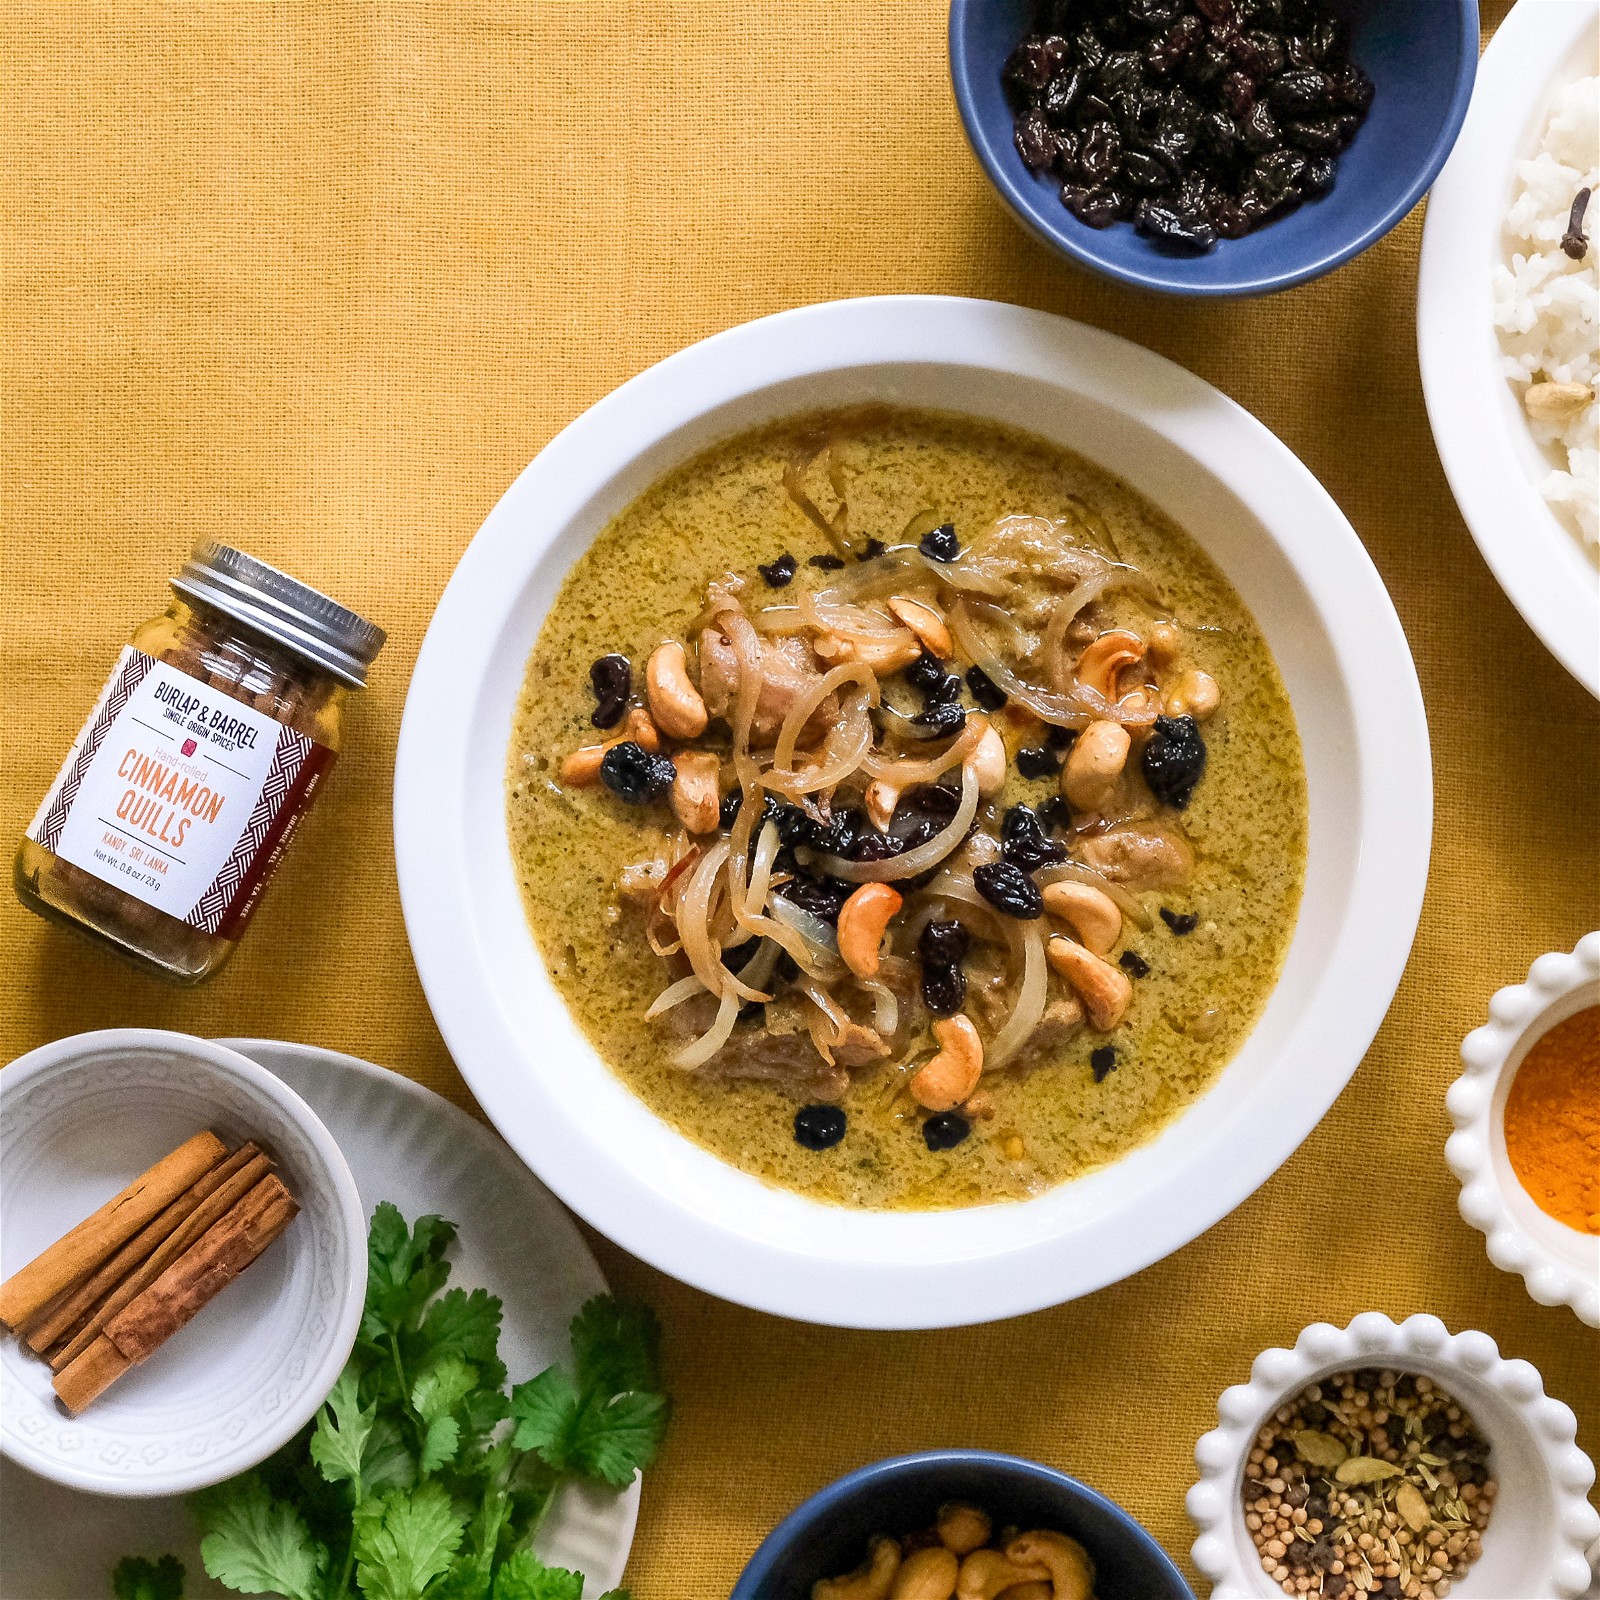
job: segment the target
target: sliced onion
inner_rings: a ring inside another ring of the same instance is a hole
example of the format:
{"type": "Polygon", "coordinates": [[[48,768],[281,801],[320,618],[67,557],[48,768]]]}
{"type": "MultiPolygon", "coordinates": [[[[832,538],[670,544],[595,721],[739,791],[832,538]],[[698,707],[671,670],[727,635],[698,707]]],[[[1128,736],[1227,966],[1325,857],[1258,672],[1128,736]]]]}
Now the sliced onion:
{"type": "Polygon", "coordinates": [[[808,851],[804,854],[825,872],[848,882],[889,882],[917,875],[936,865],[960,845],[976,813],[979,796],[976,775],[971,767],[963,767],[961,801],[954,816],[948,825],[925,843],[901,854],[881,861],[867,862],[848,861],[841,857],[808,851]]]}
{"type": "Polygon", "coordinates": [[[1038,872],[1037,880],[1042,887],[1058,881],[1074,881],[1096,888],[1107,894],[1141,929],[1150,929],[1153,925],[1153,919],[1139,899],[1122,886],[1084,863],[1073,861],[1067,861],[1045,867],[1038,872]]]}
{"type": "Polygon", "coordinates": [[[883,1038],[889,1038],[897,1031],[899,1019],[899,1001],[894,992],[884,983],[875,979],[858,980],[858,987],[872,998],[874,1008],[873,1027],[883,1038]]]}
{"type": "Polygon", "coordinates": [[[890,617],[857,604],[839,599],[824,592],[818,595],[805,594],[799,601],[799,611],[816,631],[870,642],[887,641],[904,634],[906,630],[890,617]]]}
{"type": "MultiPolygon", "coordinates": [[[[864,661],[847,661],[842,665],[823,673],[805,692],[796,696],[773,748],[773,769],[764,779],[774,790],[792,783],[802,775],[794,772],[795,747],[800,741],[800,734],[827,696],[847,683],[858,683],[866,693],[866,706],[878,706],[878,676],[864,661]]],[[[823,786],[806,781],[805,790],[785,789],[792,794],[823,786]]],[[[861,707],[862,718],[866,717],[866,707],[861,707]]]]}
{"type": "Polygon", "coordinates": [[[685,952],[695,974],[708,991],[725,998],[730,995],[745,999],[766,999],[760,992],[743,983],[723,965],[709,927],[712,896],[729,853],[729,841],[721,840],[709,847],[696,868],[681,898],[676,921],[685,952]]]}
{"type": "Polygon", "coordinates": [[[806,996],[833,1028],[835,1040],[843,1034],[851,1019],[833,998],[825,986],[803,976],[795,981],[795,987],[806,996]]]}
{"type": "Polygon", "coordinates": [[[764,907],[770,890],[773,866],[780,846],[777,825],[770,820],[763,824],[751,866],[749,888],[744,901],[744,910],[751,915],[759,914],[764,907]]]}
{"type": "Polygon", "coordinates": [[[1072,677],[1066,662],[1065,635],[1072,622],[1112,584],[1113,574],[1103,573],[1085,579],[1053,608],[1043,641],[1042,653],[1056,690],[1065,692],[1071,687],[1072,677]]]}
{"type": "Polygon", "coordinates": [[[962,732],[938,755],[926,758],[889,757],[871,751],[862,759],[861,766],[870,776],[881,778],[899,789],[934,782],[946,772],[963,762],[981,739],[988,726],[988,719],[979,713],[970,713],[962,732]]]}
{"type": "Polygon", "coordinates": [[[829,924],[782,895],[772,897],[771,912],[773,918],[783,923],[797,933],[810,945],[814,947],[816,955],[824,960],[837,957],[837,931],[829,924]]]}
{"type": "Polygon", "coordinates": [[[1048,977],[1043,934],[1035,921],[1021,925],[1020,933],[1012,936],[1022,945],[1022,970],[1020,986],[1014,1006],[1006,1022],[985,1051],[985,1068],[997,1068],[1005,1065],[1029,1039],[1043,1017],[1047,998],[1048,977]]]}
{"type": "Polygon", "coordinates": [[[680,1069],[691,1070],[700,1067],[728,1041],[736,1022],[739,1008],[739,998],[731,991],[723,994],[715,1020],[707,1032],[671,1057],[671,1063],[680,1069]]]}
{"type": "Polygon", "coordinates": [[[739,666],[739,681],[736,693],[732,723],[735,755],[748,751],[755,710],[764,674],[762,662],[763,648],[758,634],[741,608],[731,601],[714,618],[728,638],[739,666]]]}
{"type": "Polygon", "coordinates": [[[691,973],[672,984],[658,996],[645,1013],[646,1019],[651,1020],[698,994],[707,992],[698,977],[691,973]]]}
{"type": "Polygon", "coordinates": [[[971,661],[1014,701],[1053,725],[1082,730],[1095,717],[1075,700],[1025,682],[1003,662],[981,638],[964,603],[958,601],[950,611],[950,623],[957,640],[971,661]]]}
{"type": "Polygon", "coordinates": [[[1012,586],[1002,578],[978,571],[963,558],[951,563],[938,562],[918,550],[916,559],[943,583],[958,590],[972,592],[1001,599],[1011,592],[1012,586]]]}
{"type": "MultiPolygon", "coordinates": [[[[801,464],[791,461],[785,465],[782,481],[783,487],[799,510],[822,531],[842,554],[848,555],[850,551],[844,536],[845,518],[845,505],[842,499],[839,510],[833,522],[826,518],[804,490],[800,482],[801,464]]],[[[810,460],[803,465],[810,466],[810,460]]]]}

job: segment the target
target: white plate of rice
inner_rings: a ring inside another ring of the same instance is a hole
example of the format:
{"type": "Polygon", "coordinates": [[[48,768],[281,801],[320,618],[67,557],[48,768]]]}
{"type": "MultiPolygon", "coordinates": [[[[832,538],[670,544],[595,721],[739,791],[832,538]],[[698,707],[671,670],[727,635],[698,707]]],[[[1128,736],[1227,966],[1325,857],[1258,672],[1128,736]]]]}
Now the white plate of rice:
{"type": "Polygon", "coordinates": [[[1600,192],[1593,197],[1582,224],[1588,251],[1576,261],[1561,246],[1577,190],[1600,185],[1600,13],[1591,0],[1519,0],[1484,55],[1463,133],[1429,198],[1419,277],[1418,342],[1423,384],[1437,447],[1463,517],[1504,591],[1548,648],[1590,692],[1600,698],[1600,530],[1596,520],[1600,463],[1600,304],[1600,192]]]}

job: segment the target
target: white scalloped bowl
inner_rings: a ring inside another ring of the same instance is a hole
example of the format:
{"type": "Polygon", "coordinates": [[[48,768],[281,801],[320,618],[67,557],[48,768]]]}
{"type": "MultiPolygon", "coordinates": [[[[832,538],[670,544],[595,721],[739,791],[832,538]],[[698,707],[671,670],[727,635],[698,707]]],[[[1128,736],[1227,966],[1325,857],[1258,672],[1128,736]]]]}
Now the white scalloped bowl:
{"type": "Polygon", "coordinates": [[[1491,1447],[1491,1466],[1500,1487],[1484,1536],[1482,1556],[1451,1589],[1452,1600],[1574,1600],[1588,1589],[1592,1576],[1584,1548],[1600,1531],[1600,1516],[1585,1498],[1596,1476],[1591,1461],[1576,1445],[1576,1418],[1569,1407],[1545,1394],[1540,1373],[1527,1361],[1502,1359],[1493,1338],[1478,1331],[1453,1334],[1435,1316],[1415,1315],[1399,1325],[1381,1313],[1367,1311],[1342,1330],[1321,1322],[1304,1328],[1293,1349],[1269,1348],[1254,1359],[1249,1383],[1228,1388],[1218,1400],[1220,1426],[1199,1439],[1195,1452],[1201,1475],[1186,1497],[1187,1510],[1200,1531],[1191,1551],[1196,1566],[1215,1583],[1211,1600],[1281,1600],[1283,1591],[1265,1572],[1245,1526],[1241,1501],[1245,1464],[1258,1428],[1281,1403],[1321,1377],[1353,1367],[1387,1367],[1430,1376],[1467,1406],[1491,1447]]]}
{"type": "Polygon", "coordinates": [[[1486,1235],[1487,1255],[1498,1268],[1521,1275],[1533,1300],[1544,1305],[1569,1305],[1586,1325],[1600,1328],[1600,1238],[1576,1230],[1542,1211],[1523,1188],[1511,1164],[1504,1136],[1504,1109],[1517,1070],[1535,1042],[1557,1024],[1581,1010],[1600,1003],[1600,931],[1585,935],[1571,954],[1549,953],[1535,960],[1524,983],[1499,990],[1490,1001],[1488,1022],[1468,1035],[1460,1050],[1466,1070],[1448,1090],[1446,1102],[1456,1129],[1445,1146],[1446,1159],[1462,1185],[1458,1206],[1465,1221],[1486,1235]]]}
{"type": "Polygon", "coordinates": [[[0,1337],[0,1453],[40,1476],[89,1492],[130,1497],[182,1494],[248,1470],[288,1441],[316,1411],[336,1379],[355,1340],[366,1284],[365,1218],[357,1188],[336,1142],[302,1099],[272,1074],[233,1050],[185,1035],[147,1028],[86,1033],[41,1047],[0,1071],[0,1166],[5,1178],[4,1234],[0,1239],[0,1276],[14,1272],[188,1136],[208,1126],[232,1144],[254,1137],[271,1151],[301,1211],[279,1241],[177,1334],[74,1420],[57,1407],[48,1367],[11,1336],[0,1337]]]}

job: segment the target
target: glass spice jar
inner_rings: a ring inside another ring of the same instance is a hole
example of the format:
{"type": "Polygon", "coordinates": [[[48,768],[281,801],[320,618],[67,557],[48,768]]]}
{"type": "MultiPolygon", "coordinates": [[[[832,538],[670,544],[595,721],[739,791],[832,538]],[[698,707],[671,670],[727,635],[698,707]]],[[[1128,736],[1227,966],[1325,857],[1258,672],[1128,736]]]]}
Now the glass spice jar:
{"type": "Polygon", "coordinates": [[[180,984],[196,984],[216,973],[231,955],[297,824],[339,751],[344,692],[365,687],[367,669],[386,639],[383,630],[301,582],[231,546],[201,542],[172,584],[174,602],[135,631],[20,845],[15,867],[16,889],[25,906],[106,943],[144,968],[180,984]]]}

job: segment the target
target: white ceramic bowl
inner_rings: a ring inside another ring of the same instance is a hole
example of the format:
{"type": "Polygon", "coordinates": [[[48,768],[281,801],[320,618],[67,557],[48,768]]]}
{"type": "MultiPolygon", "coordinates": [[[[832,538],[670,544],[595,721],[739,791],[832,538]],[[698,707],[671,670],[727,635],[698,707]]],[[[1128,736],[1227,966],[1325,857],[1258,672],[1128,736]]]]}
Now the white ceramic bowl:
{"type": "Polygon", "coordinates": [[[253,1137],[270,1150],[302,1210],[280,1239],[184,1328],[74,1420],[57,1408],[48,1367],[8,1335],[0,1343],[0,1448],[10,1460],[44,1477],[90,1492],[129,1496],[171,1495],[203,1487],[250,1468],[290,1439],[320,1406],[353,1346],[366,1288],[365,1220],[356,1187],[336,1144],[304,1102],[269,1072],[236,1052],[183,1034],[124,1028],[80,1035],[37,1048],[0,1072],[0,1159],[5,1185],[4,1233],[0,1240],[0,1275],[15,1271],[189,1135],[209,1126],[232,1145],[253,1137]]]}
{"type": "Polygon", "coordinates": [[[1308,1135],[1356,1068],[1392,998],[1416,927],[1430,846],[1431,788],[1426,725],[1412,662],[1387,594],[1353,530],[1304,466],[1250,415],[1194,376],[1133,344],[1066,320],[983,301],[902,297],[830,303],[751,323],[687,349],[626,384],[568,427],[517,480],[470,545],[433,618],[409,691],[395,775],[397,866],[408,931],[427,996],[457,1064],[500,1131],[544,1181],[593,1226],[660,1269],[725,1298],[808,1321],[879,1327],[949,1326],[1029,1312],[1114,1282],[1194,1238],[1249,1195],[1308,1135]],[[1026,1202],[935,1213],[866,1213],[821,1205],[732,1169],[658,1120],[597,1058],[550,982],[526,924],[508,843],[504,791],[509,733],[530,647],[567,569],[598,531],[662,473],[713,442],[786,413],[878,400],[949,409],[1026,428],[1075,449],[1121,477],[1184,525],[1226,572],[1263,627],[1293,700],[1304,746],[1311,810],[1303,907],[1281,981],[1251,1037],[1212,1090],[1154,1140],[1112,1166],[1026,1202]]]}
{"type": "Polygon", "coordinates": [[[1281,1599],[1283,1590],[1266,1575],[1244,1523],[1241,1502],[1244,1468],[1257,1431],[1278,1406],[1318,1378],[1353,1367],[1383,1367],[1430,1376],[1466,1405],[1491,1447],[1491,1467],[1500,1488],[1484,1537],[1482,1556],[1451,1589],[1452,1600],[1567,1600],[1585,1593],[1591,1578],[1584,1548],[1600,1529],[1600,1516],[1585,1498],[1595,1476],[1593,1465],[1575,1443],[1576,1419],[1568,1406],[1545,1395],[1539,1371],[1523,1360],[1503,1360],[1492,1338],[1475,1330],[1452,1335],[1438,1318],[1417,1314],[1399,1325],[1379,1312],[1359,1314],[1344,1331],[1320,1322],[1304,1328],[1293,1349],[1271,1348],[1256,1356],[1248,1383],[1226,1389],[1218,1403],[1220,1425],[1196,1443],[1200,1480],[1188,1491],[1187,1508],[1200,1533],[1191,1551],[1195,1564],[1214,1584],[1212,1600],[1281,1599]]]}
{"type": "Polygon", "coordinates": [[[1510,1163],[1504,1133],[1504,1110],[1512,1082],[1529,1049],[1550,1028],[1586,1007],[1600,1005],[1600,931],[1584,936],[1571,954],[1549,953],[1534,961],[1526,982],[1499,990],[1490,1001],[1488,1022],[1467,1036],[1460,1051],[1466,1069],[1447,1092],[1447,1105],[1456,1129],[1446,1143],[1446,1159],[1462,1185],[1459,1204],[1463,1219],[1486,1236],[1487,1253],[1497,1267],[1523,1276],[1532,1299],[1546,1305],[1568,1304],[1587,1325],[1600,1328],[1600,1238],[1574,1229],[1543,1212],[1525,1191],[1510,1163]]]}
{"type": "Polygon", "coordinates": [[[1422,380],[1436,444],[1460,510],[1488,566],[1523,618],[1573,676],[1600,697],[1600,571],[1578,535],[1548,507],[1537,486],[1555,464],[1532,439],[1517,396],[1505,377],[1493,313],[1490,271],[1503,260],[1502,228],[1512,191],[1514,163],[1532,153],[1553,88],[1572,77],[1595,72],[1600,28],[1593,0],[1522,0],[1508,13],[1482,59],[1470,108],[1456,145],[1429,197],[1419,271],[1418,344],[1422,380]]]}

